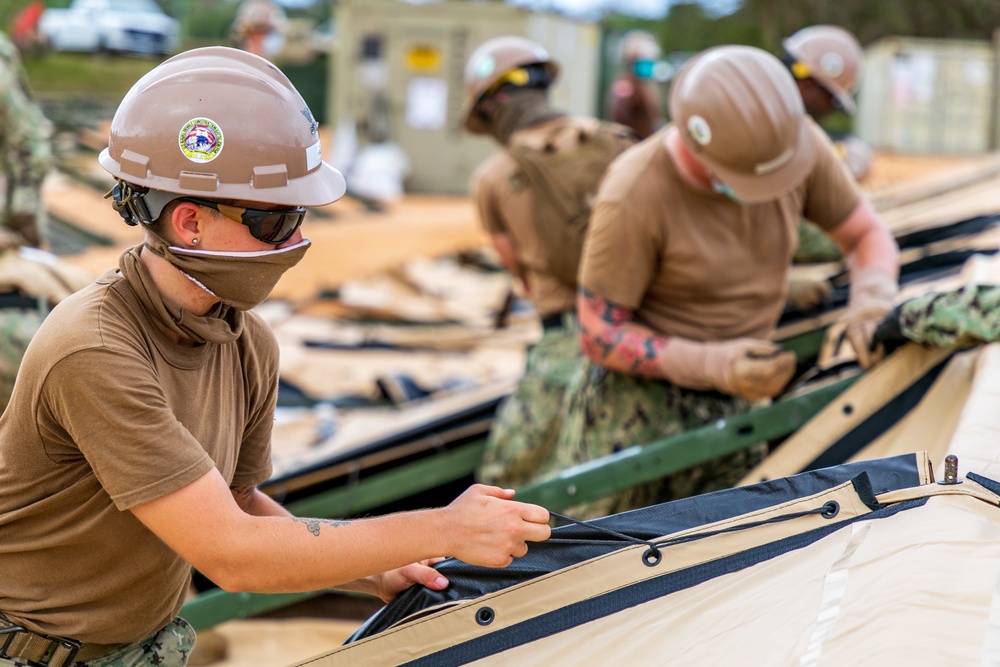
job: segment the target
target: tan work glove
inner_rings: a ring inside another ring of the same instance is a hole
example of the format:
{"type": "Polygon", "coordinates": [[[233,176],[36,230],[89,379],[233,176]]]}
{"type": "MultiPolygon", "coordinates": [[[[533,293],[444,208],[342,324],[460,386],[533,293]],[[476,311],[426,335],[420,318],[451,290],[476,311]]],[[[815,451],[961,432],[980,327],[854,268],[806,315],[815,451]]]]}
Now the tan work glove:
{"type": "Polygon", "coordinates": [[[893,307],[895,298],[899,290],[896,280],[883,269],[876,267],[868,267],[851,272],[851,288],[848,308],[844,316],[846,337],[854,349],[859,363],[864,369],[868,369],[884,356],[883,350],[871,350],[875,330],[893,307]]]}
{"type": "Polygon", "coordinates": [[[789,382],[796,368],[796,358],[793,352],[782,351],[780,347],[768,341],[746,338],[720,342],[698,342],[672,336],[665,347],[663,368],[666,379],[681,387],[700,390],[714,389],[727,394],[755,401],[776,396],[789,382]]]}
{"type": "Polygon", "coordinates": [[[828,280],[802,277],[790,277],[788,283],[788,293],[787,300],[798,310],[805,311],[815,307],[828,300],[832,292],[832,287],[828,280]]]}

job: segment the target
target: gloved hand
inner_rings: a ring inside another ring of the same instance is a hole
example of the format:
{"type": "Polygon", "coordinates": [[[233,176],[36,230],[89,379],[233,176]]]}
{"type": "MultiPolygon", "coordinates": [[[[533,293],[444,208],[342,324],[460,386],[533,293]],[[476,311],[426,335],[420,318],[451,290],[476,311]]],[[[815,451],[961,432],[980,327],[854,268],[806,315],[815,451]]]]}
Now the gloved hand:
{"type": "Polygon", "coordinates": [[[851,272],[851,290],[848,308],[844,316],[846,336],[856,352],[859,364],[865,369],[869,368],[884,356],[884,349],[873,349],[873,338],[876,329],[893,307],[895,298],[898,293],[898,286],[895,279],[882,269],[877,267],[869,267],[851,272]]]}
{"type": "Polygon", "coordinates": [[[665,378],[678,386],[700,390],[714,389],[724,393],[754,401],[775,396],[788,384],[796,369],[796,358],[793,352],[783,351],[776,345],[768,341],[746,338],[717,342],[698,342],[672,336],[665,347],[663,367],[665,378]]]}
{"type": "Polygon", "coordinates": [[[815,307],[828,300],[832,293],[832,287],[828,280],[802,277],[790,277],[788,283],[788,293],[787,300],[798,310],[805,311],[815,307]]]}

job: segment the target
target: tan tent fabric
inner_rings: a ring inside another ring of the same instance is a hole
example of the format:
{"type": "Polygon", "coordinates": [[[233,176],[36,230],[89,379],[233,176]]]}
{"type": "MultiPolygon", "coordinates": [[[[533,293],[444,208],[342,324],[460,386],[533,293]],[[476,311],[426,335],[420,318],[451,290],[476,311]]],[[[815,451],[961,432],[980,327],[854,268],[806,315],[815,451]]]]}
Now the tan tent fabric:
{"type": "MultiPolygon", "coordinates": [[[[673,546],[663,550],[663,559],[658,567],[649,567],[641,561],[645,546],[629,547],[496,593],[450,607],[432,617],[422,617],[372,637],[346,646],[332,653],[298,664],[319,667],[348,664],[354,667],[389,667],[430,654],[443,648],[487,634],[616,588],[646,580],[670,572],[713,560],[721,556],[822,526],[828,521],[815,514],[796,519],[673,546]],[[485,628],[476,622],[476,611],[486,605],[496,612],[496,620],[485,628]]],[[[713,530],[819,507],[829,500],[837,500],[842,508],[837,521],[869,513],[849,482],[822,493],[727,521],[676,534],[682,535],[713,530]]],[[[574,665],[597,664],[626,664],[607,658],[595,662],[569,660],[544,663],[528,658],[496,664],[559,664],[574,665]]]]}
{"type": "MultiPolygon", "coordinates": [[[[1000,577],[1000,496],[967,479],[960,485],[942,486],[924,479],[925,485],[877,497],[885,505],[925,498],[927,503],[873,520],[847,524],[819,541],[744,569],[470,663],[481,667],[496,665],[684,664],[690,665],[742,664],[765,665],[843,665],[988,664],[1000,639],[1000,628],[989,622],[999,603],[996,590],[1000,577]]],[[[641,562],[642,546],[627,548],[550,574],[500,592],[445,608],[332,652],[296,664],[301,667],[397,665],[531,619],[593,597],[671,571],[697,565],[819,527],[825,519],[810,516],[666,547],[660,565],[649,568],[641,562]],[[496,619],[485,627],[475,622],[476,611],[488,605],[496,619]]],[[[743,523],[815,506],[835,497],[843,509],[837,521],[868,514],[849,483],[821,494],[732,520],[743,523]]],[[[704,532],[732,523],[723,522],[690,532],[704,532]]]]}
{"type": "Polygon", "coordinates": [[[925,507],[876,521],[858,523],[805,548],[565,632],[470,664],[476,667],[515,665],[653,664],[658,665],[799,665],[805,667],[952,665],[997,665],[995,651],[1000,634],[991,621],[1000,573],[1000,510],[980,500],[956,495],[930,499],[925,507]]]}
{"type": "MultiPolygon", "coordinates": [[[[872,370],[829,404],[745,476],[740,482],[740,486],[795,474],[801,471],[823,451],[881,408],[900,392],[949,355],[949,350],[931,350],[912,344],[904,347],[872,370]]],[[[959,398],[965,390],[962,384],[970,378],[969,361],[959,361],[939,378],[934,387],[909,414],[874,444],[872,452],[866,450],[854,460],[862,460],[914,451],[931,450],[935,461],[944,460],[943,452],[953,432],[962,408],[959,398]]]]}

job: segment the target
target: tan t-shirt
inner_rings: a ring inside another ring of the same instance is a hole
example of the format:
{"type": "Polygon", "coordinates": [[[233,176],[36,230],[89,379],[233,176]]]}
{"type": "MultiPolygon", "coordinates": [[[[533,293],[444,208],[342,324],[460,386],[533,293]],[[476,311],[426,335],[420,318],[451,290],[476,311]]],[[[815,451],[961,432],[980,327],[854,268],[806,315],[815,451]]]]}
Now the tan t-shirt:
{"type": "Polygon", "coordinates": [[[797,227],[802,216],[829,230],[844,221],[860,201],[860,190],[835,153],[826,135],[811,123],[818,156],[814,169],[794,191],[772,202],[744,206],[721,194],[700,190],[684,182],[665,149],[664,139],[669,127],[662,129],[611,165],[599,191],[584,248],[581,269],[581,285],[609,302],[635,311],[635,319],[660,333],[704,341],[717,341],[746,336],[766,339],[772,335],[785,301],[787,274],[797,242],[797,227]]]}
{"type": "MultiPolygon", "coordinates": [[[[0,613],[34,631],[104,644],[136,642],[168,623],[181,608],[190,578],[190,567],[127,510],[185,487],[216,466],[231,486],[254,486],[270,477],[270,441],[277,390],[277,343],[267,326],[251,312],[246,315],[243,333],[234,343],[182,348],[169,341],[153,323],[126,279],[111,271],[94,284],[64,301],[49,314],[26,352],[11,403],[0,421],[0,613]]],[[[196,523],[197,515],[177,519],[196,523]]]]}
{"type": "MultiPolygon", "coordinates": [[[[544,242],[537,229],[534,217],[533,194],[514,159],[505,149],[488,158],[475,172],[472,186],[473,198],[477,205],[482,225],[490,234],[506,234],[512,238],[520,265],[525,269],[530,290],[530,297],[540,317],[574,309],[577,289],[552,276],[544,242]]],[[[597,119],[562,117],[542,124],[516,132],[511,139],[511,145],[521,144],[539,146],[550,140],[562,150],[572,150],[579,138],[579,129],[598,124],[597,119]]]]}

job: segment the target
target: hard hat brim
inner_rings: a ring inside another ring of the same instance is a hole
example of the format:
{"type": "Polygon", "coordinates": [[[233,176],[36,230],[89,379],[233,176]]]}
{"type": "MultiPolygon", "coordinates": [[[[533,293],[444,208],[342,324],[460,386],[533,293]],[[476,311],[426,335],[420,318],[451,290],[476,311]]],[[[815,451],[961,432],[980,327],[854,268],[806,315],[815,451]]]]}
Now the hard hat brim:
{"type": "Polygon", "coordinates": [[[346,192],[346,181],[342,173],[331,165],[324,161],[313,171],[301,177],[289,180],[285,186],[278,188],[253,188],[244,183],[218,183],[214,190],[199,190],[183,188],[176,179],[152,176],[141,178],[124,173],[119,162],[112,158],[109,149],[105,148],[100,154],[98,159],[101,166],[114,176],[132,184],[178,194],[178,196],[188,195],[212,199],[248,201],[280,205],[313,207],[327,205],[340,199],[346,192]]]}
{"type": "Polygon", "coordinates": [[[773,171],[761,174],[749,174],[729,169],[702,153],[696,153],[697,158],[707,167],[742,201],[753,204],[772,201],[791,192],[808,176],[816,162],[816,150],[811,133],[811,122],[804,118],[799,131],[799,136],[791,156],[780,166],[773,171]]]}

